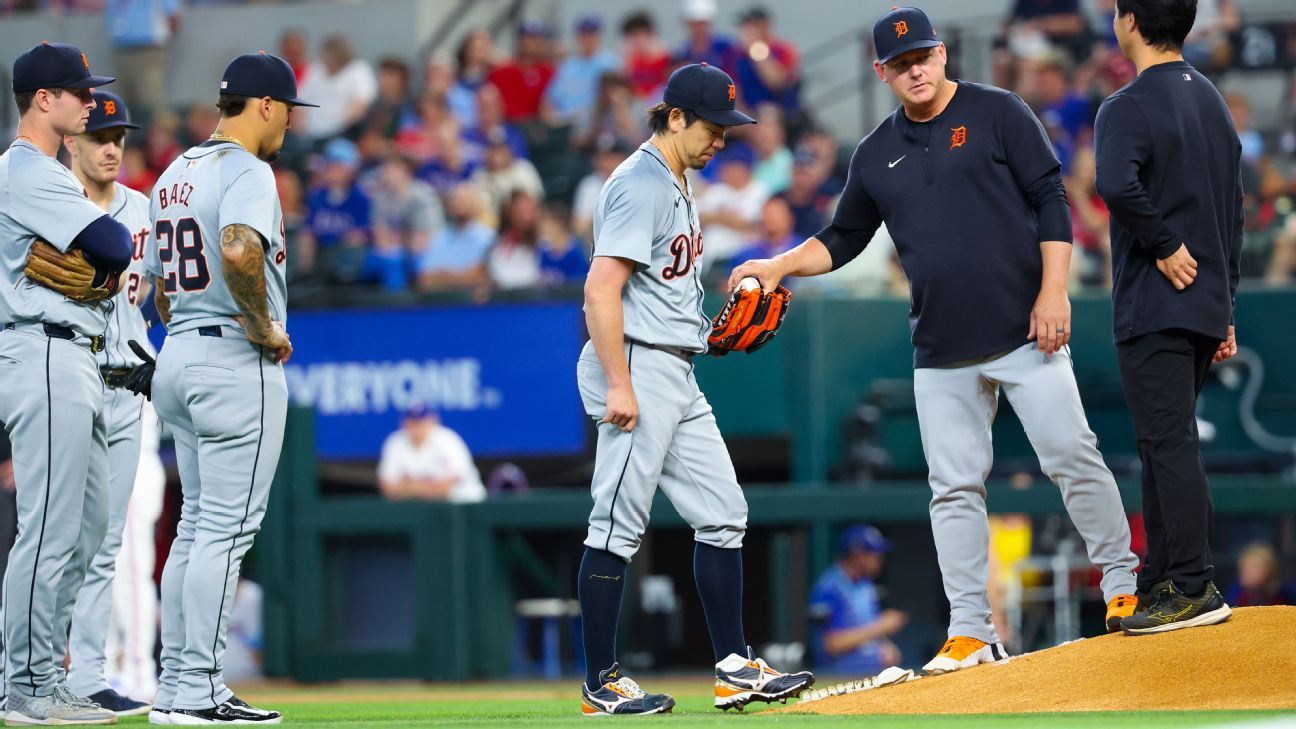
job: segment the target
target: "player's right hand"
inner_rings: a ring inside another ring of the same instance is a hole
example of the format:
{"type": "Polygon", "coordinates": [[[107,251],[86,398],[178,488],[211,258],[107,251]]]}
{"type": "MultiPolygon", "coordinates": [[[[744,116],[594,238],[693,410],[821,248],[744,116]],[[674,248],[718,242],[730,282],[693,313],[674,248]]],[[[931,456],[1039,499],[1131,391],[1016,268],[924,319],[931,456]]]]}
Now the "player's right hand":
{"type": "Polygon", "coordinates": [[[260,338],[256,337],[249,331],[248,336],[248,341],[274,351],[274,361],[278,364],[285,364],[291,356],[293,349],[289,336],[281,323],[277,321],[271,321],[271,328],[265,336],[260,338]]]}
{"type": "Polygon", "coordinates": [[[612,423],[624,431],[628,432],[632,431],[637,423],[638,413],[637,401],[631,384],[617,387],[609,387],[607,398],[607,406],[605,416],[599,423],[612,423]]]}
{"type": "Polygon", "coordinates": [[[735,290],[742,279],[750,276],[760,281],[764,293],[768,293],[777,288],[783,276],[777,264],[774,259],[755,259],[744,262],[733,270],[728,280],[727,291],[731,292],[735,290]]]}

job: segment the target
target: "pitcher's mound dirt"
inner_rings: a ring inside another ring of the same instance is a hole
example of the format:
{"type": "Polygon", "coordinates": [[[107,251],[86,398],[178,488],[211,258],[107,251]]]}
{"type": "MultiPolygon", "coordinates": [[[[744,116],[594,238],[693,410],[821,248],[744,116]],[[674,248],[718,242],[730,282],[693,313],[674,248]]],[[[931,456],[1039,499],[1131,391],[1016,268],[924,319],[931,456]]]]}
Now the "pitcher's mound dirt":
{"type": "Polygon", "coordinates": [[[830,714],[947,714],[1161,710],[1270,709],[1296,708],[1296,607],[1238,608],[1224,624],[1133,638],[1118,634],[1082,640],[997,663],[934,677],[926,677],[903,684],[791,706],[782,711],[830,714]]]}

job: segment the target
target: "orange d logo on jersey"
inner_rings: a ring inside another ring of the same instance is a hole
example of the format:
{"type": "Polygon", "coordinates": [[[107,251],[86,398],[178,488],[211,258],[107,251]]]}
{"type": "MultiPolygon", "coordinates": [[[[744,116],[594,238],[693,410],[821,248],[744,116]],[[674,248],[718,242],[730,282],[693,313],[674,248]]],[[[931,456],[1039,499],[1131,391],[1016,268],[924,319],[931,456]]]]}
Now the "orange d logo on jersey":
{"type": "Polygon", "coordinates": [[[728,84],[728,101],[736,101],[736,86],[733,84],[728,84]]]}
{"type": "Polygon", "coordinates": [[[964,126],[960,126],[951,128],[952,133],[950,150],[955,149],[953,148],[964,146],[967,140],[967,128],[964,126]]]}
{"type": "Polygon", "coordinates": [[[907,22],[902,20],[894,23],[895,30],[898,38],[908,34],[909,30],[907,24],[907,22]]]}
{"type": "Polygon", "coordinates": [[[115,115],[116,111],[115,102],[111,100],[106,100],[104,103],[104,111],[106,115],[111,116],[115,115]]]}

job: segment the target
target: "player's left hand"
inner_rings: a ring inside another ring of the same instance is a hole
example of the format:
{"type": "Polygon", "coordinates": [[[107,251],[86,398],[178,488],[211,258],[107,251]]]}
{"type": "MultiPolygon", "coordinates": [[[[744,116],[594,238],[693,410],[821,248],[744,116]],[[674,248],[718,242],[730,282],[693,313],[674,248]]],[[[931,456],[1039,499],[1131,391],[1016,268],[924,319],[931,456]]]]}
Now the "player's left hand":
{"type": "Polygon", "coordinates": [[[1158,269],[1172,284],[1176,290],[1183,291],[1194,282],[1197,274],[1197,262],[1187,249],[1186,244],[1181,243],[1180,247],[1172,254],[1166,258],[1157,260],[1156,264],[1158,269]]]}
{"type": "Polygon", "coordinates": [[[142,360],[141,364],[135,366],[127,377],[124,387],[131,392],[137,395],[143,395],[151,402],[151,382],[155,368],[155,360],[136,340],[128,340],[128,347],[142,360]]]}
{"type": "Polygon", "coordinates": [[[1228,328],[1227,338],[1221,342],[1216,352],[1213,357],[1213,362],[1222,362],[1236,355],[1238,350],[1235,334],[1235,326],[1231,324],[1228,328]]]}
{"type": "Polygon", "coordinates": [[[1067,293],[1064,289],[1041,291],[1032,310],[1028,340],[1037,341],[1039,350],[1046,355],[1050,355],[1058,351],[1069,342],[1071,334],[1071,306],[1067,293]]]}

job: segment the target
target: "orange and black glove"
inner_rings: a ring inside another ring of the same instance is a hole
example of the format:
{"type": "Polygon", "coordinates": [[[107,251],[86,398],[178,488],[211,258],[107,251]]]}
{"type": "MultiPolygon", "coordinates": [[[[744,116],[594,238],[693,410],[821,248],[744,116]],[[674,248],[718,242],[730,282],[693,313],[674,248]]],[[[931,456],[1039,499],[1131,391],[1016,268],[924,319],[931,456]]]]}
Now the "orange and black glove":
{"type": "Polygon", "coordinates": [[[779,286],[769,293],[764,293],[761,287],[745,288],[740,286],[731,295],[723,309],[712,321],[712,331],[708,339],[709,344],[708,355],[723,356],[731,351],[740,351],[750,354],[763,346],[773,339],[782,323],[787,310],[791,295],[787,288],[779,286]]]}

